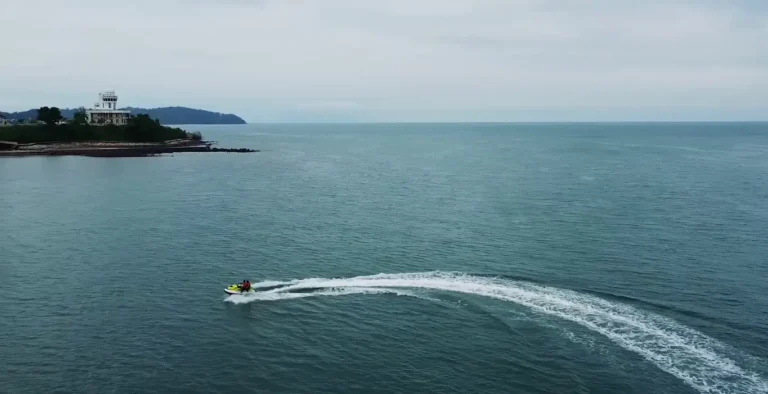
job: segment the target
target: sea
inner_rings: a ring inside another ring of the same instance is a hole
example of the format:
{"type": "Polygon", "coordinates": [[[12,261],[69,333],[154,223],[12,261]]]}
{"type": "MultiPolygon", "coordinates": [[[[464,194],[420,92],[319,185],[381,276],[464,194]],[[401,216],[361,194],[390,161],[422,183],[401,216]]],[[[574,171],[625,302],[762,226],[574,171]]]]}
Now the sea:
{"type": "Polygon", "coordinates": [[[139,158],[34,157],[0,159],[0,393],[715,393],[768,393],[768,123],[392,124],[265,124],[185,127],[224,147],[260,149],[258,153],[187,153],[139,158]],[[224,287],[248,278],[256,293],[227,297],[224,287]]]}

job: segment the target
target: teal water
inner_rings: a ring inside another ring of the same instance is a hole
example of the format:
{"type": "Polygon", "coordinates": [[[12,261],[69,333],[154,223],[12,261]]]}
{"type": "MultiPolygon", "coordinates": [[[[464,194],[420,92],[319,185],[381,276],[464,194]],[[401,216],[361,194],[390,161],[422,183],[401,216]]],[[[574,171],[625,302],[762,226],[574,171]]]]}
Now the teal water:
{"type": "Polygon", "coordinates": [[[264,125],[189,127],[226,146],[262,149],[258,154],[185,154],[148,158],[31,157],[0,160],[0,393],[320,393],[768,393],[768,124],[736,124],[566,124],[264,125]],[[225,298],[223,287],[248,277],[261,291],[257,295],[225,298]]]}

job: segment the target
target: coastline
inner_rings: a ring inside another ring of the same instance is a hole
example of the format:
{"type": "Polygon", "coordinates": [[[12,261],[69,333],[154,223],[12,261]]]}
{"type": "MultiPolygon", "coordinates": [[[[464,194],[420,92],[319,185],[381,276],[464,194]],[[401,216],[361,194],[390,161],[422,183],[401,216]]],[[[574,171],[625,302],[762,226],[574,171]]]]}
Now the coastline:
{"type": "Polygon", "coordinates": [[[52,156],[78,156],[101,157],[142,157],[173,153],[198,152],[254,153],[260,151],[246,148],[233,149],[223,148],[213,148],[211,142],[192,140],[175,140],[158,143],[97,142],[57,143],[31,144],[21,145],[12,150],[0,150],[0,157],[52,156]]]}

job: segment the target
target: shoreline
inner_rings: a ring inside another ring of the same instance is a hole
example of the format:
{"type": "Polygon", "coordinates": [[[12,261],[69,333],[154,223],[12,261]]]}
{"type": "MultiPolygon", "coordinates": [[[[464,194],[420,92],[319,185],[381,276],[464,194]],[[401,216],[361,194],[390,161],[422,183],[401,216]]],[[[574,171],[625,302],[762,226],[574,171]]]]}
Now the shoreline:
{"type": "Polygon", "coordinates": [[[159,143],[94,142],[30,144],[22,145],[12,150],[0,150],[0,157],[54,156],[77,156],[100,157],[143,157],[174,153],[197,152],[255,153],[260,151],[258,150],[243,148],[213,148],[211,142],[201,141],[176,140],[159,143]]]}

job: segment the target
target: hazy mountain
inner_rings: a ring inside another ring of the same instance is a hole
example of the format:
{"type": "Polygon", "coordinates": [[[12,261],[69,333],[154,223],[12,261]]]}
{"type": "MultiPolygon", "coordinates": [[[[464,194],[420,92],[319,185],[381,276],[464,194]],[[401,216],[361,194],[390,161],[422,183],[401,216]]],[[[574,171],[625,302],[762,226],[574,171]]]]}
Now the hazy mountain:
{"type": "Polygon", "coordinates": [[[0,111],[0,114],[4,116],[8,119],[23,120],[36,119],[37,115],[37,110],[37,109],[19,112],[13,112],[9,113],[0,111]]]}
{"type": "MultiPolygon", "coordinates": [[[[241,118],[233,114],[225,114],[203,110],[184,107],[168,107],[147,109],[141,108],[128,107],[123,110],[130,110],[132,114],[147,114],[154,119],[159,119],[162,124],[180,125],[187,124],[245,124],[246,122],[241,118]]],[[[32,109],[27,111],[8,113],[0,112],[4,116],[9,119],[26,120],[34,120],[37,116],[37,109],[32,109]]],[[[66,118],[71,118],[77,109],[61,109],[62,116],[66,118]]]]}
{"type": "Polygon", "coordinates": [[[124,110],[130,110],[132,114],[147,114],[151,117],[160,119],[160,123],[177,125],[186,124],[245,124],[246,122],[241,118],[233,114],[227,114],[183,107],[167,107],[148,109],[128,107],[124,110]]]}

